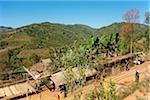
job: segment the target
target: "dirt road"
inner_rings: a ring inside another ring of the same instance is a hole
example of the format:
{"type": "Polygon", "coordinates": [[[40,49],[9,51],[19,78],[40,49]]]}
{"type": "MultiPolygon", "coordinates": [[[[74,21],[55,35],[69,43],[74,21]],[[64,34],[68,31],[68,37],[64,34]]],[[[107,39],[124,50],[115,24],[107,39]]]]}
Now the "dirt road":
{"type": "MultiPolygon", "coordinates": [[[[148,62],[146,62],[140,65],[134,65],[134,67],[133,67],[128,71],[124,71],[109,77],[105,78],[105,83],[107,86],[110,79],[114,81],[116,83],[116,87],[118,87],[115,89],[118,89],[122,86],[127,86],[133,82],[135,81],[135,74],[136,70],[139,70],[140,72],[140,80],[141,80],[143,79],[145,75],[143,74],[147,72],[149,68],[148,69],[148,65],[150,65],[150,61],[148,62]]],[[[81,99],[84,100],[83,97],[84,99],[85,94],[86,94],[93,90],[97,87],[98,87],[99,83],[100,82],[96,81],[88,85],[83,87],[82,89],[75,92],[68,96],[69,97],[65,99],[68,100],[73,100],[74,95],[80,95],[82,93],[81,99]]],[[[126,99],[129,100],[134,100],[132,99],[126,99]]]]}

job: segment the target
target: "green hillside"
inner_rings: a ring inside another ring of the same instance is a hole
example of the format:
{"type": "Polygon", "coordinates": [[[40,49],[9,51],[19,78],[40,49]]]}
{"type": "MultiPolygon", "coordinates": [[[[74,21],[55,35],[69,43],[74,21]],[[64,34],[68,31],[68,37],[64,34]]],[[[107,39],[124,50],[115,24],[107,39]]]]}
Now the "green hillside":
{"type": "MultiPolygon", "coordinates": [[[[125,25],[125,23],[123,22],[119,23],[114,23],[108,26],[103,27],[96,30],[95,32],[97,35],[106,34],[110,35],[110,34],[114,33],[118,33],[122,34],[123,25],[125,25]]],[[[134,31],[134,38],[139,39],[142,37],[143,37],[147,34],[146,33],[148,27],[146,25],[142,24],[135,24],[134,28],[135,26],[134,31]]]]}
{"type": "MultiPolygon", "coordinates": [[[[104,42],[104,44],[106,48],[101,47],[100,49],[106,50],[107,49],[105,48],[110,49],[110,43],[107,42],[110,41],[110,37],[114,35],[111,34],[119,33],[119,37],[120,41],[117,45],[118,51],[123,47],[122,44],[123,42],[126,47],[125,50],[129,45],[129,41],[127,40],[128,38],[123,41],[121,40],[124,40],[124,36],[122,36],[122,28],[125,23],[114,23],[108,26],[103,27],[98,29],[95,29],[85,25],[76,24],[74,25],[68,25],[45,22],[41,23],[33,24],[21,27],[20,27],[10,32],[0,34],[0,60],[1,66],[0,72],[4,71],[2,69],[9,70],[7,69],[16,71],[22,66],[30,66],[37,62],[42,58],[46,58],[49,57],[54,48],[62,48],[64,49],[68,47],[76,46],[81,43],[84,44],[84,41],[88,39],[92,36],[98,36],[99,40],[104,42]]],[[[133,37],[134,41],[134,49],[138,50],[140,51],[145,50],[146,44],[146,36],[147,26],[140,24],[136,24],[134,33],[133,37]]],[[[125,51],[128,52],[128,49],[125,51]]]]}
{"type": "Polygon", "coordinates": [[[25,46],[26,44],[28,48],[35,48],[52,47],[56,47],[60,46],[69,45],[79,38],[85,38],[93,34],[94,30],[88,26],[82,25],[73,25],[55,24],[47,22],[43,22],[45,23],[36,24],[32,24],[27,26],[21,27],[16,29],[16,32],[10,35],[6,36],[3,35],[3,33],[0,37],[1,41],[8,42],[8,45],[16,45],[20,44],[16,41],[23,42],[25,46]],[[11,40],[11,44],[10,42],[11,40]],[[3,38],[4,37],[6,38],[3,38]],[[13,42],[15,43],[12,43],[13,42]]]}
{"type": "Polygon", "coordinates": [[[22,27],[17,29],[17,33],[15,34],[20,34],[25,33],[29,36],[34,38],[36,42],[35,44],[39,46],[38,48],[41,47],[50,46],[55,47],[67,45],[69,45],[79,38],[84,38],[90,36],[94,31],[95,30],[87,26],[81,25],[71,25],[55,24],[47,22],[43,22],[45,23],[36,24],[32,24],[28,26],[22,27]]]}
{"type": "Polygon", "coordinates": [[[110,36],[110,35],[115,33],[119,33],[119,34],[121,41],[124,41],[124,44],[127,46],[131,45],[130,44],[130,38],[132,37],[132,38],[133,40],[133,47],[134,47],[133,49],[141,51],[145,51],[147,44],[146,46],[147,42],[147,38],[150,31],[148,31],[148,26],[147,26],[143,24],[135,24],[134,26],[133,35],[131,37],[131,35],[130,31],[126,36],[124,36],[122,30],[123,30],[123,26],[127,23],[122,22],[120,23],[114,23],[108,26],[103,27],[96,30],[95,33],[98,37],[100,37],[105,34],[107,38],[108,37],[110,36]]]}
{"type": "Polygon", "coordinates": [[[94,33],[95,29],[85,25],[78,25],[80,24],[71,25],[57,24],[46,22],[41,23],[33,24],[21,27],[18,28],[10,32],[4,32],[0,34],[0,54],[1,72],[6,67],[11,69],[11,68],[15,69],[18,67],[23,65],[30,66],[35,63],[36,63],[33,58],[37,56],[41,58],[45,58],[49,57],[49,52],[55,48],[60,48],[68,46],[72,46],[73,42],[75,44],[79,43],[83,40],[90,36],[94,33]],[[5,55],[6,57],[2,56],[5,55]]]}

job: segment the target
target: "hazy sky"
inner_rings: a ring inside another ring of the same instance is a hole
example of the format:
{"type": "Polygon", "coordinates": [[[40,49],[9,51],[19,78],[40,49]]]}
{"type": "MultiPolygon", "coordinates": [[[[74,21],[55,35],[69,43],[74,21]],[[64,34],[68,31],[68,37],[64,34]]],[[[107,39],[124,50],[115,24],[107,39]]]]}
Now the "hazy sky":
{"type": "Polygon", "coordinates": [[[149,0],[133,0],[135,1],[127,0],[117,0],[113,1],[113,0],[98,1],[87,0],[89,1],[84,0],[80,1],[81,0],[73,1],[74,0],[68,1],[59,0],[55,1],[44,1],[40,0],[38,1],[34,0],[30,1],[12,1],[14,0],[5,1],[0,0],[0,26],[2,25],[6,26],[17,27],[33,23],[36,23],[48,21],[53,23],[74,24],[84,24],[97,28],[108,25],[114,22],[119,22],[123,21],[122,16],[126,11],[130,9],[135,8],[139,9],[140,13],[140,17],[139,22],[142,23],[144,22],[144,13],[148,10],[148,6],[149,0]]]}

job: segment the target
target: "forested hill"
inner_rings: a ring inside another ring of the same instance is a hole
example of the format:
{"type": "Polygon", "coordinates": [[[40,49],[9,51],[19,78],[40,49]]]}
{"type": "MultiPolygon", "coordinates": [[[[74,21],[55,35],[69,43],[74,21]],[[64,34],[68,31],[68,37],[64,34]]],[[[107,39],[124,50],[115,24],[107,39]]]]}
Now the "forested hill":
{"type": "MultiPolygon", "coordinates": [[[[98,36],[102,40],[101,35],[106,35],[106,37],[105,41],[109,41],[108,39],[111,35],[112,34],[117,33],[122,34],[122,28],[125,23],[114,23],[108,26],[103,27],[98,29],[95,29],[85,25],[76,24],[74,25],[68,25],[45,22],[42,22],[44,23],[38,23],[25,26],[14,29],[12,31],[4,33],[3,35],[3,31],[0,35],[0,63],[1,67],[0,72],[6,70],[10,69],[11,70],[21,70],[17,68],[19,68],[23,65],[30,66],[37,62],[39,59],[44,58],[48,58],[51,50],[55,48],[60,48],[68,46],[69,47],[73,46],[75,44],[79,44],[84,43],[84,40],[88,39],[92,36],[98,36]]],[[[133,37],[136,42],[136,46],[133,47],[137,47],[141,49],[145,46],[147,29],[148,27],[144,25],[140,24],[136,24],[134,33],[133,37]],[[137,44],[138,42],[142,44],[137,44]]],[[[128,43],[125,44],[129,44],[129,41],[125,41],[128,43]]]]}
{"type": "Polygon", "coordinates": [[[72,25],[56,24],[47,22],[43,22],[43,23],[36,24],[32,24],[27,26],[21,27],[17,29],[17,33],[15,34],[23,34],[21,33],[28,35],[28,36],[36,38],[36,42],[38,43],[39,42],[42,47],[43,44],[43,46],[45,45],[55,47],[65,45],[69,45],[79,38],[84,38],[88,37],[94,33],[95,29],[94,29],[90,27],[85,25],[80,25],[78,24],[72,25]]]}
{"type": "MultiPolygon", "coordinates": [[[[21,42],[28,48],[34,48],[54,47],[58,47],[66,45],[72,45],[72,42],[73,44],[75,40],[79,42],[82,42],[80,41],[87,38],[90,36],[94,35],[99,36],[102,34],[110,35],[110,34],[114,33],[118,33],[122,34],[122,30],[123,26],[125,23],[121,22],[122,23],[115,23],[111,24],[111,25],[96,29],[90,27],[86,25],[77,24],[73,25],[58,24],[54,23],[45,22],[41,23],[33,24],[17,28],[15,32],[12,33],[14,34],[0,34],[0,40],[8,43],[8,45],[19,45],[23,44],[21,42]],[[18,42],[19,40],[19,44],[18,42]]],[[[147,30],[147,26],[146,26],[142,24],[136,24],[135,27],[134,36],[133,34],[134,38],[138,39],[144,36],[145,36],[147,30]]],[[[9,28],[11,31],[12,29],[11,27],[11,29],[9,28]]]]}
{"type": "MultiPolygon", "coordinates": [[[[119,22],[121,23],[112,23],[111,25],[105,26],[100,28],[95,31],[95,34],[99,35],[104,34],[108,34],[109,35],[113,33],[118,33],[122,34],[123,26],[126,24],[123,22],[119,22]]],[[[143,24],[135,24],[134,28],[133,37],[137,39],[139,39],[146,35],[146,33],[148,29],[147,28],[149,27],[143,24]]]]}

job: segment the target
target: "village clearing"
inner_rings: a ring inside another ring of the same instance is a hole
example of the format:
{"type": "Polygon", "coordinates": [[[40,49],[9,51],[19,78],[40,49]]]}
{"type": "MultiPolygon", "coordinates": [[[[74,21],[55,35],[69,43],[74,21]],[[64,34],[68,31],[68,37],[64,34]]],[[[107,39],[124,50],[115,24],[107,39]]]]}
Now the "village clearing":
{"type": "MultiPolygon", "coordinates": [[[[136,70],[139,70],[140,72],[140,81],[144,79],[147,72],[150,72],[150,61],[147,61],[142,64],[140,65],[135,65],[128,71],[123,71],[119,73],[114,73],[113,75],[109,76],[104,79],[105,84],[106,88],[110,79],[114,81],[116,84],[116,90],[119,91],[122,87],[126,87],[133,83],[135,80],[135,74],[136,70]]],[[[51,92],[47,89],[48,90],[43,91],[40,93],[31,95],[27,97],[19,99],[22,100],[74,100],[72,99],[76,96],[80,96],[80,99],[82,100],[86,100],[84,99],[86,95],[87,94],[91,92],[91,91],[95,89],[99,86],[99,81],[97,80],[95,80],[93,81],[87,85],[82,88],[79,89],[70,94],[68,94],[67,98],[63,99],[62,97],[61,99],[61,96],[59,92],[51,92]],[[60,97],[57,96],[60,95],[60,97]]],[[[144,96],[144,100],[150,100],[150,93],[146,94],[146,95],[142,93],[138,90],[137,89],[134,93],[123,99],[126,100],[137,100],[137,97],[141,97],[142,99],[144,96]]]]}

